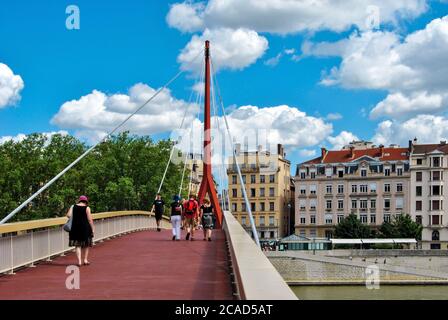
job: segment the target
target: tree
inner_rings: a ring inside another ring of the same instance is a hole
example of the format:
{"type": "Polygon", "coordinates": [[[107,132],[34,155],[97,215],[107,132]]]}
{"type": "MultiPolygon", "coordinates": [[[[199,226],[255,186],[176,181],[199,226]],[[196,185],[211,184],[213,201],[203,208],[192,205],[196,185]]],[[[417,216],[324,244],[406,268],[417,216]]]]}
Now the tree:
{"type": "Polygon", "coordinates": [[[352,213],[348,216],[344,218],[341,222],[336,225],[334,234],[336,238],[346,238],[351,239],[366,238],[370,238],[372,234],[370,228],[366,225],[362,224],[355,214],[352,213]]]}
{"type": "Polygon", "coordinates": [[[380,233],[382,237],[387,238],[411,238],[419,240],[421,239],[422,227],[421,225],[412,220],[411,216],[408,214],[403,214],[395,216],[392,222],[383,222],[380,228],[380,233]]]}

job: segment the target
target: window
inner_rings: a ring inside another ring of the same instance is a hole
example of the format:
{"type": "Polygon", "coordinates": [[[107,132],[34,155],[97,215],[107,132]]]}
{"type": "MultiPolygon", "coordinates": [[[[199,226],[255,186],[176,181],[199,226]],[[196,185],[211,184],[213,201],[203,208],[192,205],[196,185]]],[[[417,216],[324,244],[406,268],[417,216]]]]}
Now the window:
{"type": "Polygon", "coordinates": [[[270,183],[274,183],[275,181],[275,176],[276,175],[272,174],[270,176],[270,183]]]}
{"type": "Polygon", "coordinates": [[[390,216],[390,214],[384,214],[384,222],[390,222],[391,221],[390,216]]]}
{"type": "Polygon", "coordinates": [[[338,170],[338,176],[339,178],[343,178],[344,174],[344,171],[342,170],[338,170]]]}
{"type": "Polygon", "coordinates": [[[251,175],[250,177],[251,181],[252,184],[256,183],[256,176],[255,175],[251,175]]]}
{"type": "Polygon", "coordinates": [[[396,191],[399,192],[403,192],[403,184],[401,183],[397,183],[396,187],[396,191]]]}
{"type": "Polygon", "coordinates": [[[432,225],[439,225],[439,215],[433,215],[431,216],[432,220],[432,225]]]}
{"type": "Polygon", "coordinates": [[[432,208],[431,206],[432,210],[439,210],[441,209],[440,202],[442,201],[436,200],[432,200],[432,204],[431,202],[432,208]]]}
{"type": "Polygon", "coordinates": [[[275,211],[275,203],[274,202],[270,202],[270,211],[275,211]]]}
{"type": "Polygon", "coordinates": [[[416,201],[416,211],[422,211],[422,201],[416,201]]]}
{"type": "Polygon", "coordinates": [[[232,184],[237,184],[237,176],[236,175],[232,175],[232,184]]]}
{"type": "Polygon", "coordinates": [[[269,190],[269,196],[271,197],[275,196],[275,189],[272,187],[270,187],[269,190]]]}
{"type": "Polygon", "coordinates": [[[306,229],[301,229],[300,232],[300,236],[305,237],[306,237],[306,229]]]}
{"type": "Polygon", "coordinates": [[[338,209],[341,210],[344,208],[344,200],[339,199],[338,202],[338,209]]]}
{"type": "Polygon", "coordinates": [[[372,209],[376,209],[376,199],[371,199],[370,202],[370,208],[372,209]]]}
{"type": "Polygon", "coordinates": [[[344,185],[338,185],[338,194],[343,194],[344,192],[344,185]]]}
{"type": "Polygon", "coordinates": [[[440,157],[435,157],[431,160],[433,160],[432,162],[432,166],[435,167],[440,167],[441,165],[440,157]]]}
{"type": "Polygon", "coordinates": [[[360,200],[360,208],[365,210],[366,209],[367,209],[368,204],[368,200],[360,200]]]}
{"type": "Polygon", "coordinates": [[[326,177],[331,177],[333,173],[333,169],[331,168],[326,168],[325,173],[326,177]]]}
{"type": "Polygon", "coordinates": [[[301,185],[300,188],[300,193],[301,195],[305,195],[306,193],[306,186],[305,185],[301,185]]]}
{"type": "Polygon", "coordinates": [[[265,210],[265,204],[266,203],[262,202],[260,204],[260,211],[264,212],[265,210]]]}
{"type": "Polygon", "coordinates": [[[256,211],[256,204],[255,203],[251,203],[251,211],[256,211]]]}
{"type": "Polygon", "coordinates": [[[360,215],[360,219],[361,223],[362,223],[366,224],[367,222],[367,215],[360,215]]]}
{"type": "Polygon", "coordinates": [[[344,215],[340,214],[342,215],[338,215],[337,217],[337,221],[338,223],[342,222],[343,218],[344,220],[344,215]]]}
{"type": "MultiPolygon", "coordinates": [[[[306,209],[306,200],[302,199],[299,201],[299,207],[301,211],[302,209],[302,211],[306,209]]],[[[272,209],[271,211],[273,211],[272,209]]]]}
{"type": "Polygon", "coordinates": [[[401,167],[397,167],[396,171],[397,175],[398,176],[402,176],[403,174],[403,168],[401,167]]]}
{"type": "Polygon", "coordinates": [[[416,196],[422,196],[422,186],[416,186],[416,196]]]}
{"type": "Polygon", "coordinates": [[[326,200],[326,208],[327,210],[331,210],[332,208],[332,200],[326,200]]]}
{"type": "Polygon", "coordinates": [[[242,212],[246,212],[246,204],[244,203],[242,203],[242,212]]]}
{"type": "Polygon", "coordinates": [[[265,224],[265,217],[264,216],[260,216],[259,221],[260,226],[264,226],[265,224]]]}
{"type": "Polygon", "coordinates": [[[310,194],[316,194],[316,185],[310,185],[310,194]]]}
{"type": "Polygon", "coordinates": [[[384,184],[384,192],[386,193],[390,193],[390,184],[384,184]]]}
{"type": "MultiPolygon", "coordinates": [[[[305,179],[306,177],[306,173],[304,172],[300,172],[300,177],[301,179],[305,179]]],[[[263,177],[263,182],[260,181],[260,183],[265,183],[264,176],[263,177]]],[[[261,181],[261,176],[260,179],[261,181]]]]}
{"type": "Polygon", "coordinates": [[[418,165],[422,165],[422,161],[423,163],[422,159],[416,159],[416,164],[418,165]]]}
{"type": "Polygon", "coordinates": [[[275,232],[274,231],[270,231],[270,238],[273,238],[271,239],[275,238],[275,232]]]}
{"type": "Polygon", "coordinates": [[[377,187],[376,183],[370,183],[370,192],[372,193],[376,193],[377,189],[377,187]]]}
{"type": "Polygon", "coordinates": [[[363,193],[367,193],[368,191],[368,186],[366,185],[360,185],[360,192],[363,193]]]}
{"type": "Polygon", "coordinates": [[[251,191],[251,195],[249,196],[253,197],[256,197],[256,192],[255,188],[251,188],[250,191],[251,191]]]}
{"type": "Polygon", "coordinates": [[[376,224],[376,216],[377,215],[373,214],[371,215],[370,216],[370,223],[372,224],[376,224]]]}
{"type": "Polygon", "coordinates": [[[416,223],[422,225],[422,216],[421,215],[417,215],[416,218],[416,223]]]}
{"type": "Polygon", "coordinates": [[[325,238],[329,239],[333,238],[333,232],[330,230],[325,230],[325,238]]]}
{"type": "Polygon", "coordinates": [[[235,212],[237,211],[237,204],[236,203],[232,203],[232,211],[235,212]]]}
{"type": "Polygon", "coordinates": [[[389,210],[390,208],[390,199],[384,199],[384,208],[385,210],[389,210]]]}
{"type": "Polygon", "coordinates": [[[352,199],[351,204],[352,209],[356,209],[357,207],[357,200],[353,200],[352,199]]]}
{"type": "Polygon", "coordinates": [[[301,217],[300,220],[300,224],[306,224],[306,217],[301,217]]]}
{"type": "Polygon", "coordinates": [[[316,209],[316,201],[315,199],[311,199],[310,202],[310,210],[315,211],[316,209]]]}
{"type": "Polygon", "coordinates": [[[316,224],[316,216],[315,215],[311,215],[310,218],[310,223],[312,224],[316,224]]]}
{"type": "Polygon", "coordinates": [[[272,226],[274,226],[275,217],[273,216],[269,216],[269,224],[272,226]]]}
{"type": "Polygon", "coordinates": [[[439,231],[435,230],[432,232],[432,240],[434,241],[438,241],[440,240],[440,236],[439,231]]]}
{"type": "Polygon", "coordinates": [[[435,181],[440,181],[441,179],[441,172],[439,171],[433,171],[432,174],[432,180],[435,181]]]}
{"type": "Polygon", "coordinates": [[[315,171],[311,171],[310,173],[310,177],[311,179],[315,179],[316,175],[316,172],[315,171]]]}
{"type": "Polygon", "coordinates": [[[325,224],[332,224],[333,222],[332,215],[328,214],[330,215],[325,215],[325,224]]]}
{"type": "MultiPolygon", "coordinates": [[[[260,183],[265,183],[265,175],[260,175],[260,183]]],[[[305,177],[305,172],[302,172],[301,171],[301,175],[303,173],[304,175],[303,176],[303,180],[305,177]]]]}
{"type": "Polygon", "coordinates": [[[328,194],[332,194],[332,185],[326,185],[326,193],[328,194]]]}
{"type": "Polygon", "coordinates": [[[390,171],[392,170],[388,167],[385,167],[384,171],[384,175],[386,176],[390,176],[390,171]]]}
{"type": "Polygon", "coordinates": [[[246,217],[244,216],[242,217],[241,218],[241,224],[244,226],[246,226],[246,217]]]}
{"type": "Polygon", "coordinates": [[[265,233],[266,232],[262,231],[260,233],[260,238],[263,239],[265,238],[265,233]]]}
{"type": "Polygon", "coordinates": [[[367,170],[365,169],[361,169],[361,175],[362,177],[366,177],[367,175],[367,170]]]}
{"type": "Polygon", "coordinates": [[[396,198],[395,208],[398,209],[403,209],[403,202],[404,204],[403,198],[396,198]]]}
{"type": "Polygon", "coordinates": [[[422,172],[416,172],[416,181],[421,182],[422,180],[422,172]]]}
{"type": "Polygon", "coordinates": [[[246,175],[242,175],[242,179],[244,184],[246,184],[246,175]]]}
{"type": "Polygon", "coordinates": [[[265,188],[260,188],[260,197],[264,197],[265,195],[265,188]]]}
{"type": "Polygon", "coordinates": [[[233,188],[235,189],[232,189],[232,196],[234,197],[238,197],[237,189],[233,188]]]}
{"type": "Polygon", "coordinates": [[[437,185],[433,186],[432,185],[431,192],[432,190],[432,195],[441,195],[441,186],[437,185]]]}
{"type": "Polygon", "coordinates": [[[357,185],[353,185],[351,186],[352,190],[352,193],[357,193],[357,185]]]}

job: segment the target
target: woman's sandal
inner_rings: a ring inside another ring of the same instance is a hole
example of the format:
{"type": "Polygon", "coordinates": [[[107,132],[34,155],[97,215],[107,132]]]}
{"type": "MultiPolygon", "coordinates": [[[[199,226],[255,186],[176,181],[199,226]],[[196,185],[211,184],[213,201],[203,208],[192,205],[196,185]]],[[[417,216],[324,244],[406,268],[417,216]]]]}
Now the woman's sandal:
{"type": "Polygon", "coordinates": [[[86,266],[90,265],[90,262],[84,262],[85,267],[86,266]]]}

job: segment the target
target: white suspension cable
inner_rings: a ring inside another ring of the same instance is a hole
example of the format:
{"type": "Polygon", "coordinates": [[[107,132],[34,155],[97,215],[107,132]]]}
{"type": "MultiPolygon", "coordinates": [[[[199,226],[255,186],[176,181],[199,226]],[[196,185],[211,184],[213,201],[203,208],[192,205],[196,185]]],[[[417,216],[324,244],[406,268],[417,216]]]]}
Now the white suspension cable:
{"type": "MultiPolygon", "coordinates": [[[[142,109],[165,89],[181,75],[186,71],[181,70],[173,77],[160,88],[147,100],[124,120],[117,126],[111,131],[102,139],[91,147],[59,173],[36,192],[23,202],[15,209],[11,212],[4,218],[0,222],[0,224],[3,224],[10,220],[12,217],[20,211],[34,199],[40,194],[48,188],[56,181],[74,166],[84,158],[99,145],[104,142],[108,139],[130,119],[142,109]]],[[[193,59],[194,62],[200,55],[203,52],[201,50],[193,59]]]]}
{"type": "MultiPolygon", "coordinates": [[[[252,234],[257,245],[260,247],[260,244],[257,230],[255,225],[251,208],[250,203],[248,199],[244,182],[242,176],[240,167],[238,163],[235,148],[230,130],[222,98],[220,94],[219,87],[217,80],[216,79],[218,98],[219,96],[222,111],[225,122],[229,140],[232,147],[233,158],[237,169],[237,171],[242,189],[243,195],[248,213],[252,231],[252,234]]],[[[214,69],[212,57],[210,56],[212,75],[214,74],[214,69]]]]}

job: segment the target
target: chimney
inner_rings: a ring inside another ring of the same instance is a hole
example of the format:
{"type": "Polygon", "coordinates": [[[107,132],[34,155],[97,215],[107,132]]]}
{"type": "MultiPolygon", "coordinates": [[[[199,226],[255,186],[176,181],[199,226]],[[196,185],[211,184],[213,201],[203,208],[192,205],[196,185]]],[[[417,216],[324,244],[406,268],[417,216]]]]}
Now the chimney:
{"type": "Polygon", "coordinates": [[[355,147],[354,146],[350,146],[350,158],[353,159],[355,155],[354,156],[354,151],[355,147]]]}
{"type": "Polygon", "coordinates": [[[277,152],[279,156],[284,157],[284,149],[282,145],[283,144],[279,144],[277,145],[278,149],[277,152]]]}
{"type": "Polygon", "coordinates": [[[384,153],[384,145],[381,144],[379,147],[380,151],[380,157],[383,157],[384,153]]]}
{"type": "Polygon", "coordinates": [[[321,147],[321,161],[323,162],[326,156],[327,152],[326,148],[325,147],[321,147]]]}

